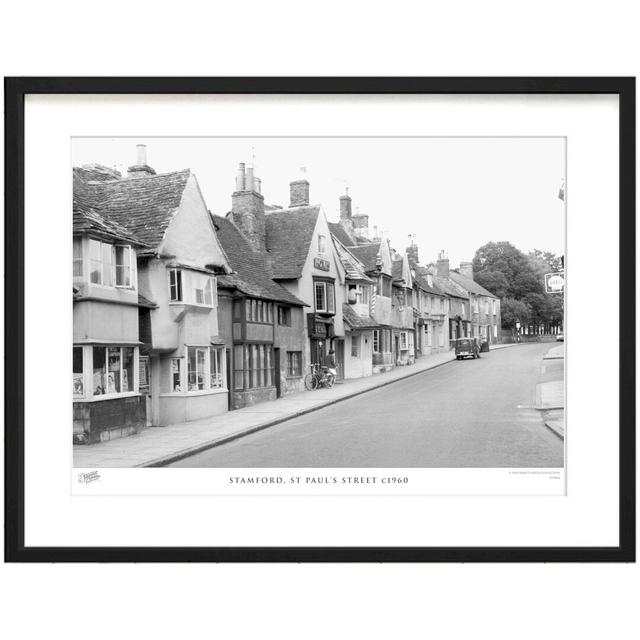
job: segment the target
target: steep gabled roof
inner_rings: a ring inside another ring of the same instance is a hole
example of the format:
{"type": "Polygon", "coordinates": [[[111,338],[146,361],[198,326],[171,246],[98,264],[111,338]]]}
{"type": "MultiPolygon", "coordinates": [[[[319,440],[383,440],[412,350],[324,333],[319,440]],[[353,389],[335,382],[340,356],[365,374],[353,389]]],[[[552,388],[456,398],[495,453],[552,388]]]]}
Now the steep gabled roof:
{"type": "Polygon", "coordinates": [[[329,222],[328,225],[331,233],[344,247],[348,247],[353,246],[356,244],[344,228],[340,223],[333,223],[329,222]]]}
{"type": "Polygon", "coordinates": [[[237,289],[250,296],[287,303],[298,306],[307,306],[281,285],[275,282],[269,277],[266,256],[253,250],[246,238],[231,219],[213,215],[211,215],[215,227],[217,236],[224,250],[233,273],[219,276],[218,281],[220,286],[229,286],[237,289]]]}
{"type": "MultiPolygon", "coordinates": [[[[87,177],[95,177],[95,171],[91,169],[81,169],[74,172],[84,185],[83,198],[85,205],[96,211],[104,218],[121,225],[144,243],[155,248],[162,242],[166,230],[180,206],[182,196],[191,172],[187,170],[129,179],[94,179],[86,181],[87,177]]],[[[74,201],[76,182],[74,180],[74,201]]]]}
{"type": "Polygon", "coordinates": [[[266,240],[266,245],[269,257],[269,263],[272,277],[276,279],[296,279],[300,277],[309,252],[310,246],[320,210],[320,206],[303,206],[265,212],[266,240]]]}
{"type": "Polygon", "coordinates": [[[376,271],[382,261],[378,258],[380,250],[380,242],[375,243],[370,243],[348,248],[350,252],[362,263],[367,273],[376,271]]]}
{"type": "Polygon", "coordinates": [[[450,278],[465,290],[474,294],[497,298],[496,294],[493,294],[470,278],[461,274],[457,270],[452,270],[450,273],[450,278]]]}
{"type": "Polygon", "coordinates": [[[347,280],[370,284],[374,282],[366,275],[363,264],[346,248],[342,245],[338,239],[334,236],[333,239],[335,248],[342,265],[345,270],[345,276],[347,280]]]}
{"type": "Polygon", "coordinates": [[[141,246],[147,245],[143,242],[122,225],[99,212],[92,206],[93,200],[86,184],[80,175],[74,169],[73,180],[73,233],[93,233],[99,236],[118,241],[123,241],[141,246]]]}

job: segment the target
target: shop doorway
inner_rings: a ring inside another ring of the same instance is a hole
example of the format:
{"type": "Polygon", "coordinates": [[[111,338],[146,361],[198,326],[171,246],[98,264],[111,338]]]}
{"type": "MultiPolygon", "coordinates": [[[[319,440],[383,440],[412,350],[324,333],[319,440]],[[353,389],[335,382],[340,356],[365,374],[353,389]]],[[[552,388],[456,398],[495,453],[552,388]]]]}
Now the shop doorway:
{"type": "Polygon", "coordinates": [[[321,366],[324,365],[325,357],[327,354],[326,340],[312,339],[310,341],[310,358],[312,364],[316,364],[321,366]]]}

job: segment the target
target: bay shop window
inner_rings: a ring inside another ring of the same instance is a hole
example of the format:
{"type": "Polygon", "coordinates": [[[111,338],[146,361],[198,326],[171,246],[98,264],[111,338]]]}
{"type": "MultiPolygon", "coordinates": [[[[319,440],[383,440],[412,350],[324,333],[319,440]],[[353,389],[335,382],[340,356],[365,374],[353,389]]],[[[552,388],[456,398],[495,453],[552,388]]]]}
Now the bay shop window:
{"type": "Polygon", "coordinates": [[[179,302],[209,307],[215,307],[217,302],[217,293],[216,280],[214,276],[204,273],[178,268],[168,268],[169,302],[179,302]]]}
{"type": "Polygon", "coordinates": [[[225,360],[224,347],[186,346],[182,357],[171,357],[168,362],[169,370],[169,381],[170,389],[166,392],[174,394],[186,394],[203,392],[226,391],[225,366],[225,360]]]}
{"type": "Polygon", "coordinates": [[[74,280],[81,280],[87,279],[92,284],[108,287],[131,288],[136,289],[136,254],[131,246],[123,244],[113,244],[95,239],[76,236],[73,240],[73,274],[74,280]]]}
{"type": "Polygon", "coordinates": [[[138,382],[136,374],[138,370],[138,348],[129,346],[113,346],[84,345],[73,347],[73,399],[96,399],[102,396],[112,397],[124,394],[134,394],[138,392],[138,382]]]}

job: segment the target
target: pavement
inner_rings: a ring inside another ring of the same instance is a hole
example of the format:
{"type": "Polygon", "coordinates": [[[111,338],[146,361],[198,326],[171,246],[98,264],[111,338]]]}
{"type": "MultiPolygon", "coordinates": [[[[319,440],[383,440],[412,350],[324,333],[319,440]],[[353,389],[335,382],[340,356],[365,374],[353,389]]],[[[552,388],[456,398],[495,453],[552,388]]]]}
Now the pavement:
{"type": "Polygon", "coordinates": [[[564,441],[565,431],[565,399],[564,366],[565,348],[563,343],[550,349],[544,356],[542,368],[542,381],[537,385],[536,396],[536,407],[543,412],[545,425],[556,435],[564,441]]]}
{"type": "MultiPolygon", "coordinates": [[[[456,362],[452,350],[442,353],[421,357],[412,365],[397,367],[390,371],[364,378],[347,380],[336,384],[333,388],[299,392],[279,399],[196,421],[162,427],[149,427],[132,436],[90,445],[73,445],[73,464],[75,468],[109,468],[161,466],[209,448],[217,446],[266,428],[372,390],[451,362],[456,362]]],[[[491,346],[492,350],[515,346],[508,344],[491,346]]]]}
{"type": "Polygon", "coordinates": [[[479,360],[453,361],[435,369],[426,369],[396,383],[334,403],[224,444],[178,460],[169,466],[200,468],[346,468],[530,468],[563,467],[564,447],[562,440],[544,426],[543,413],[535,408],[536,391],[548,344],[532,343],[483,354],[479,360]]]}

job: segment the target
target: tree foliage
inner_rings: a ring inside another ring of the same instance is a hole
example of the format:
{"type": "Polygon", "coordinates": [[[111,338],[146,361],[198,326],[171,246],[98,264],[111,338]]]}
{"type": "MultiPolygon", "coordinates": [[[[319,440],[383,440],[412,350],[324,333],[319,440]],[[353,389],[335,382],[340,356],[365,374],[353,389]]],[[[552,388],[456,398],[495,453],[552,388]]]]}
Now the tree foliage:
{"type": "Polygon", "coordinates": [[[561,323],[563,315],[563,295],[545,293],[544,274],[563,269],[563,257],[550,252],[536,249],[527,255],[508,242],[488,242],[477,250],[473,260],[474,277],[478,283],[502,299],[501,308],[503,326],[507,328],[515,327],[517,319],[523,324],[531,323],[539,325],[561,323]]]}

